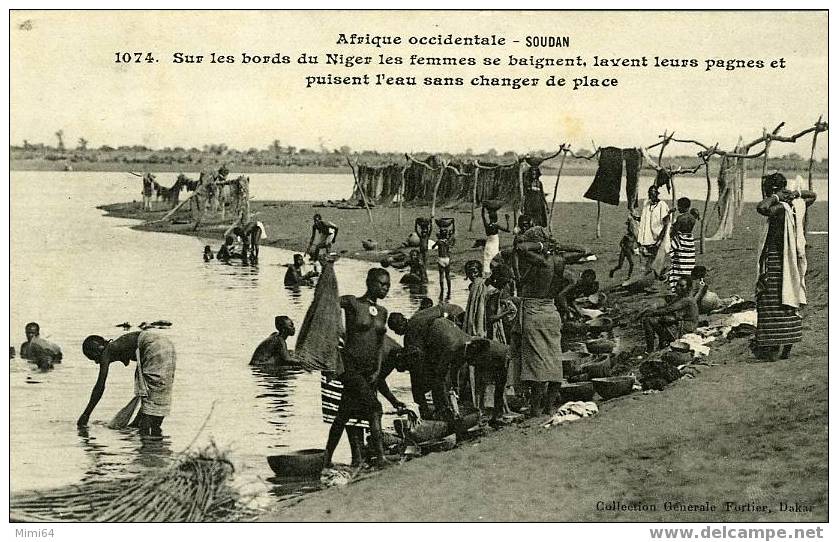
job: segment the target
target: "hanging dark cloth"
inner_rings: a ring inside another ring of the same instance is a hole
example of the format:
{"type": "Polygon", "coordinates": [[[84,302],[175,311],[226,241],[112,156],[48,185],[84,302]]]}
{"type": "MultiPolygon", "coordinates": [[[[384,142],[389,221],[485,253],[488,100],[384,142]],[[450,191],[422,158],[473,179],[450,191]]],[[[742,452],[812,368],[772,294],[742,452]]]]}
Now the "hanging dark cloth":
{"type": "Polygon", "coordinates": [[[655,181],[655,185],[658,189],[662,186],[666,186],[668,194],[672,192],[672,175],[667,170],[663,169],[659,169],[655,181]]]}
{"type": "Polygon", "coordinates": [[[638,175],[642,162],[642,156],[640,151],[636,148],[622,149],[622,155],[625,162],[626,178],[625,190],[627,203],[627,207],[631,212],[638,206],[638,175]]]}
{"type": "Polygon", "coordinates": [[[616,206],[619,204],[619,196],[621,184],[622,173],[623,153],[621,149],[614,147],[605,147],[600,149],[599,166],[592,184],[584,195],[585,198],[616,206]]]}

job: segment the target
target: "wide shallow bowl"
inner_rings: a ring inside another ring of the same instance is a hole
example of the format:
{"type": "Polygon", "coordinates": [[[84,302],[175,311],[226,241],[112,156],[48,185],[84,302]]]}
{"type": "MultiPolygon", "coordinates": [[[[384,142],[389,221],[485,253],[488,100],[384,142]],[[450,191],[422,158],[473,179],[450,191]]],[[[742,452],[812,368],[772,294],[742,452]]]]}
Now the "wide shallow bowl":
{"type": "Polygon", "coordinates": [[[595,390],[594,386],[592,382],[581,382],[577,383],[571,383],[562,385],[560,389],[561,402],[572,401],[589,401],[593,398],[595,390]]]}
{"type": "Polygon", "coordinates": [[[691,345],[685,341],[677,340],[670,343],[670,348],[674,351],[678,352],[687,353],[691,351],[691,345]]]}
{"type": "Polygon", "coordinates": [[[604,399],[609,399],[629,394],[632,390],[634,382],[634,377],[630,376],[613,376],[615,377],[596,378],[592,379],[593,386],[597,393],[604,399]]]}
{"type": "Polygon", "coordinates": [[[610,331],[614,326],[614,320],[611,318],[603,316],[599,316],[587,322],[588,330],[595,331],[610,331]]]}
{"type": "Polygon", "coordinates": [[[587,373],[590,378],[601,378],[610,376],[611,366],[611,361],[610,357],[605,357],[605,358],[583,364],[579,371],[582,373],[587,373]]]}
{"type": "Polygon", "coordinates": [[[318,476],[322,469],[325,453],[325,449],[304,449],[296,451],[267,457],[268,464],[277,476],[287,477],[318,476]]]}
{"type": "Polygon", "coordinates": [[[608,354],[612,353],[615,347],[614,341],[607,339],[594,339],[586,342],[587,349],[589,353],[594,354],[608,354]]]}
{"type": "Polygon", "coordinates": [[[589,355],[583,352],[568,351],[561,354],[562,360],[563,373],[565,377],[573,376],[582,372],[581,369],[585,362],[589,360],[589,355]]]}
{"type": "Polygon", "coordinates": [[[563,335],[570,337],[583,337],[587,333],[589,329],[588,325],[582,322],[569,321],[564,323],[562,327],[562,331],[563,335]]]}

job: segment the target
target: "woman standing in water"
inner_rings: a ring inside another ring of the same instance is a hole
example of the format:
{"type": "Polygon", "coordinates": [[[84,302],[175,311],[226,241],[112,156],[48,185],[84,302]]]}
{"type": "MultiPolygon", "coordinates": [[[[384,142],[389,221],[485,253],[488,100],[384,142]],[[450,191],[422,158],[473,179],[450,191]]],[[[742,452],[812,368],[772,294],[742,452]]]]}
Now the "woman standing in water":
{"type": "Polygon", "coordinates": [[[372,448],[376,454],[376,462],[380,467],[387,463],[384,453],[382,439],[382,407],[376,396],[377,382],[384,354],[383,344],[386,331],[387,310],[376,302],[387,296],[390,286],[390,275],[384,268],[371,268],[367,274],[365,295],[358,297],[348,295],[340,297],[340,304],[345,314],[346,330],[344,347],[342,351],[343,371],[338,377],[344,388],[337,414],[330,430],[325,452],[324,467],[330,467],[334,452],[350,418],[363,418],[369,421],[372,448]]]}
{"type": "Polygon", "coordinates": [[[806,259],[803,226],[806,210],[816,199],[816,193],[803,190],[790,191],[786,189],[787,179],[779,172],[763,177],[763,190],[764,200],[757,205],[757,212],[768,218],[767,228],[759,251],[758,276],[756,288],[757,322],[755,353],[758,358],[768,361],[788,358],[793,344],[802,341],[802,319],[798,310],[806,303],[805,281],[806,259]]]}
{"type": "Polygon", "coordinates": [[[115,340],[109,341],[98,335],[90,335],[83,341],[82,349],[85,356],[99,365],[98,377],[87,406],[77,422],[78,426],[87,426],[90,415],[100,400],[104,392],[110,364],[115,361],[121,361],[126,367],[131,360],[137,361],[134,385],[134,395],[141,398],[141,408],[131,426],[138,427],[142,435],[160,436],[162,420],[169,414],[171,403],[171,395],[176,364],[176,355],[174,346],[168,338],[155,332],[143,331],[126,333],[115,340]]]}

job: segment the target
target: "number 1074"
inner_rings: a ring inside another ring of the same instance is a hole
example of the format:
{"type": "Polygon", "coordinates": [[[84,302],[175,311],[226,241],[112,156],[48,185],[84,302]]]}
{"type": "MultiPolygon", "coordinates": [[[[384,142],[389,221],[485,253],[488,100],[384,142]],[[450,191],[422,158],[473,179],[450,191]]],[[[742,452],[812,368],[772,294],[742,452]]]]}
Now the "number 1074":
{"type": "Polygon", "coordinates": [[[149,63],[154,63],[156,60],[151,52],[115,52],[115,63],[140,63],[144,62],[149,63]]]}

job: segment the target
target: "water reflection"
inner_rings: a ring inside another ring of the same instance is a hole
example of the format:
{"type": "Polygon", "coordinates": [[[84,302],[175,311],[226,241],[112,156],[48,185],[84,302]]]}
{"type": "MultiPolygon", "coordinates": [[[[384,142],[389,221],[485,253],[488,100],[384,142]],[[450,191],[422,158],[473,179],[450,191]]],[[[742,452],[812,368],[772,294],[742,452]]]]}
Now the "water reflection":
{"type": "Polygon", "coordinates": [[[291,410],[294,392],[298,375],[305,373],[305,370],[279,366],[252,366],[251,368],[257,384],[262,390],[256,397],[263,400],[266,404],[268,417],[266,421],[276,427],[279,432],[287,431],[287,419],[291,414],[291,410]]]}
{"type": "MultiPolygon", "coordinates": [[[[294,253],[263,245],[257,266],[202,260],[203,247],[218,241],[185,236],[140,232],[125,227],[135,222],[103,217],[96,204],[134,199],[137,185],[110,174],[14,173],[11,184],[12,219],[11,230],[12,257],[10,337],[19,337],[26,321],[38,321],[64,352],[65,360],[46,375],[19,358],[9,360],[11,479],[13,490],[42,489],[98,479],[120,478],[166,465],[192,443],[199,450],[212,441],[228,451],[236,467],[235,484],[244,487],[252,485],[267,493],[263,480],[271,474],[265,458],[281,449],[323,448],[329,427],[322,420],[319,374],[249,367],[252,350],[273,330],[274,316],[286,314],[300,326],[313,295],[313,287],[284,287],[284,264],[292,261],[294,253]],[[133,367],[110,373],[104,396],[94,412],[88,429],[80,433],[74,424],[88,400],[96,377],[96,366],[82,355],[81,342],[89,333],[114,338],[125,332],[113,324],[148,322],[167,319],[173,326],[159,332],[171,337],[178,354],[171,415],[163,423],[164,442],[144,441],[133,431],[114,431],[105,425],[133,393],[133,367]],[[60,278],[54,266],[55,261],[62,261],[60,278]],[[40,228],[31,228],[32,216],[37,218],[40,228]],[[39,189],[31,191],[29,183],[38,183],[39,189]]],[[[362,294],[367,269],[373,264],[341,258],[334,267],[342,293],[362,294]]],[[[394,288],[383,304],[391,311],[413,313],[425,291],[394,288]]],[[[410,402],[408,377],[394,374],[391,386],[402,400],[410,402]]],[[[349,452],[344,440],[335,460],[348,463],[349,452]]],[[[288,347],[293,350],[296,337],[289,338],[288,347]]]]}

